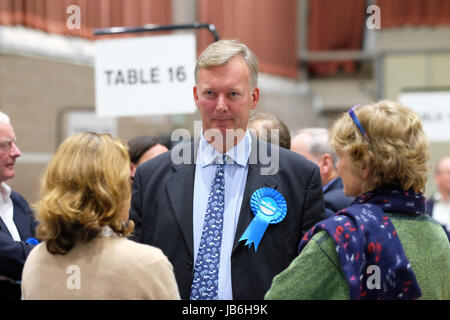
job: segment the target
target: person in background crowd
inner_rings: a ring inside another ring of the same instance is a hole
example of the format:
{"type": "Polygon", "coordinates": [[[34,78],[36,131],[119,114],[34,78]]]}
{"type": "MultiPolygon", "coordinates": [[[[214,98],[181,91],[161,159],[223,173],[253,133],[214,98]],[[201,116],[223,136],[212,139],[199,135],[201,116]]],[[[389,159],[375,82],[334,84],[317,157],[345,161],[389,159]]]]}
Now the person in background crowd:
{"type": "Polygon", "coordinates": [[[138,136],[133,138],[128,141],[130,159],[131,161],[131,177],[134,178],[135,173],[138,166],[143,163],[165,152],[169,149],[164,145],[156,138],[151,136],[138,136]]]}
{"type": "Polygon", "coordinates": [[[22,271],[25,261],[29,253],[34,246],[36,241],[34,238],[36,223],[34,219],[34,215],[27,202],[21,195],[11,189],[5,182],[15,177],[15,160],[22,155],[16,144],[16,138],[14,130],[10,122],[9,116],[0,111],[0,299],[19,300],[21,295],[20,287],[20,283],[22,271]]]}
{"type": "Polygon", "coordinates": [[[330,143],[339,156],[337,170],[343,181],[345,195],[357,197],[352,205],[334,216],[318,223],[305,235],[299,248],[300,254],[285,271],[275,277],[271,287],[265,297],[271,299],[450,299],[450,244],[442,227],[425,212],[425,200],[422,193],[429,171],[427,164],[430,154],[430,147],[419,116],[408,108],[395,102],[386,100],[376,103],[355,106],[347,113],[340,116],[330,131],[330,143]]]}
{"type": "Polygon", "coordinates": [[[322,183],[322,188],[324,195],[325,206],[329,217],[338,211],[351,205],[354,198],[344,195],[342,181],[336,170],[337,156],[333,149],[330,146],[328,141],[329,135],[329,131],[324,128],[305,128],[299,130],[293,134],[291,145],[291,150],[302,155],[319,166],[322,183]]]}
{"type": "Polygon", "coordinates": [[[198,58],[195,74],[194,100],[202,118],[203,131],[198,140],[185,144],[145,163],[138,167],[133,185],[133,196],[130,216],[136,224],[135,240],[162,248],[174,266],[175,273],[182,298],[195,300],[216,299],[262,299],[274,276],[286,268],[295,257],[302,235],[315,223],[325,218],[319,171],[316,165],[290,151],[257,139],[247,130],[250,111],[256,108],[259,100],[258,75],[258,63],[256,57],[244,44],[234,40],[220,40],[209,45],[198,58]],[[263,220],[265,228],[255,228],[254,218],[263,199],[272,215],[257,216],[263,220]],[[266,172],[262,157],[269,152],[271,156],[263,160],[280,160],[266,172]],[[253,196],[253,209],[250,201],[253,196]]]}
{"type": "Polygon", "coordinates": [[[278,118],[274,115],[269,113],[264,113],[260,112],[252,115],[249,120],[249,129],[254,133],[256,137],[260,139],[280,146],[281,147],[289,150],[291,143],[291,138],[290,133],[286,125],[278,118]]]}
{"type": "Polygon", "coordinates": [[[450,157],[443,157],[436,163],[435,169],[434,176],[438,191],[433,194],[430,199],[427,200],[426,205],[426,212],[430,215],[441,224],[444,228],[446,232],[449,239],[450,239],[450,157]]]}
{"type": "Polygon", "coordinates": [[[132,232],[134,225],[128,218],[131,196],[130,173],[130,162],[126,144],[108,134],[80,133],[65,140],[58,148],[43,176],[41,189],[42,197],[36,206],[36,213],[39,224],[37,228],[37,237],[43,241],[32,250],[25,263],[22,280],[22,299],[171,299],[180,299],[172,266],[160,249],[146,245],[139,244],[125,238],[132,232]]]}

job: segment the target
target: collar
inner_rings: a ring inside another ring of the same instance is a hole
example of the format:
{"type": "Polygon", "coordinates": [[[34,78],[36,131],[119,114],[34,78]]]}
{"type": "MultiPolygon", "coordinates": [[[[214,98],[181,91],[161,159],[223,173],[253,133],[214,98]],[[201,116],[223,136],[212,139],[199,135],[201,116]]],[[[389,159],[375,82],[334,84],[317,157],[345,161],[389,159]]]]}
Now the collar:
{"type": "Polygon", "coordinates": [[[0,182],[0,195],[1,193],[0,202],[1,204],[5,203],[10,199],[11,193],[11,187],[6,184],[7,183],[2,182],[1,184],[0,182]]]}
{"type": "Polygon", "coordinates": [[[332,183],[338,179],[338,177],[335,178],[329,181],[326,185],[322,186],[322,191],[324,192],[329,188],[332,183]]]}
{"type": "MultiPolygon", "coordinates": [[[[243,139],[236,145],[225,153],[227,157],[226,164],[236,164],[243,167],[247,166],[251,150],[251,136],[248,129],[247,129],[243,139]]],[[[218,163],[222,163],[222,154],[204,139],[203,130],[200,138],[199,151],[197,155],[197,163],[204,167],[218,163]]]]}
{"type": "Polygon", "coordinates": [[[449,199],[446,201],[443,200],[442,194],[439,191],[435,192],[432,196],[433,200],[436,202],[444,204],[448,204],[450,203],[450,199],[449,199]]]}

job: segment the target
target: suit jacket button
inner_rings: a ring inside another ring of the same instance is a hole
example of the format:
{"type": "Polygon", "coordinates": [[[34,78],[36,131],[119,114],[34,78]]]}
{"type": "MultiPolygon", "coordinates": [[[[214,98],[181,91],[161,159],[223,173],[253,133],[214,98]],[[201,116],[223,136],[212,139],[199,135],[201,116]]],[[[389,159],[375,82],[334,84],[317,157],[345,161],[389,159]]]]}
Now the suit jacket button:
{"type": "Polygon", "coordinates": [[[193,269],[193,262],[192,261],[188,261],[187,264],[187,270],[189,270],[189,271],[193,269]]]}

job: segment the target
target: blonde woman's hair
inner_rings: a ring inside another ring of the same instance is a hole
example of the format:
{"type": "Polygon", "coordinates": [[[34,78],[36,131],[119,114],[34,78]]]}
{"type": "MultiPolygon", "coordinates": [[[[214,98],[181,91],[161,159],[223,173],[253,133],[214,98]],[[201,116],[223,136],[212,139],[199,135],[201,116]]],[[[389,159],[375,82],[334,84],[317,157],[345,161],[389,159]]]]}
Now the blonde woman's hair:
{"type": "Polygon", "coordinates": [[[129,208],[131,196],[130,173],[130,162],[127,147],[122,141],[107,134],[87,133],[80,133],[66,139],[58,148],[45,171],[41,186],[41,199],[35,206],[37,218],[39,223],[36,234],[39,239],[45,241],[48,251],[54,254],[65,254],[70,251],[77,241],[83,241],[88,242],[97,236],[104,226],[108,226],[115,232],[124,236],[132,232],[134,225],[131,221],[125,222],[121,220],[121,214],[129,208]]]}
{"type": "Polygon", "coordinates": [[[423,129],[422,123],[418,115],[407,107],[395,102],[387,100],[383,100],[376,103],[369,104],[358,107],[354,111],[362,126],[368,135],[368,140],[363,136],[348,113],[342,114],[334,124],[330,132],[330,144],[338,154],[348,154],[353,162],[355,174],[360,174],[363,167],[370,167],[368,178],[364,186],[364,191],[369,191],[378,188],[393,186],[399,186],[405,191],[411,189],[417,192],[424,190],[430,167],[427,163],[431,153],[427,137],[423,129]]]}
{"type": "Polygon", "coordinates": [[[217,66],[225,65],[229,60],[238,55],[242,56],[250,70],[250,86],[252,90],[257,87],[259,67],[256,55],[244,44],[236,40],[221,40],[211,44],[202,52],[197,61],[195,68],[195,83],[198,84],[198,77],[199,69],[208,69],[217,66]]]}

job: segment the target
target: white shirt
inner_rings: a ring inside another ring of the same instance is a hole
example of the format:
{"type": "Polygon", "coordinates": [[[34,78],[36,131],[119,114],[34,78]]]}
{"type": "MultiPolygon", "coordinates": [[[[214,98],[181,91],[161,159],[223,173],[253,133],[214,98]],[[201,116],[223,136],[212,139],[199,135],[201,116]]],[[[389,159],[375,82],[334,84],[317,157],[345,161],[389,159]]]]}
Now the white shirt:
{"type": "MultiPolygon", "coordinates": [[[[222,240],[219,266],[218,285],[218,299],[223,300],[231,300],[233,297],[232,293],[231,270],[231,255],[245,187],[247,177],[249,158],[251,146],[251,137],[248,129],[243,139],[235,146],[226,152],[227,157],[226,164],[224,168],[225,180],[225,191],[222,240]]],[[[216,157],[222,162],[222,155],[206,141],[202,133],[197,155],[194,184],[193,215],[194,259],[195,264],[199,248],[211,185],[216,169],[216,157]]]]}
{"type": "Polygon", "coordinates": [[[21,239],[16,226],[13,220],[13,212],[14,210],[12,201],[10,197],[11,193],[11,188],[5,183],[0,183],[0,217],[3,221],[12,237],[16,241],[21,241],[21,239]]]}
{"type": "Polygon", "coordinates": [[[447,230],[450,231],[450,201],[444,202],[440,193],[437,193],[433,195],[434,201],[432,217],[441,224],[446,227],[447,230]]]}

